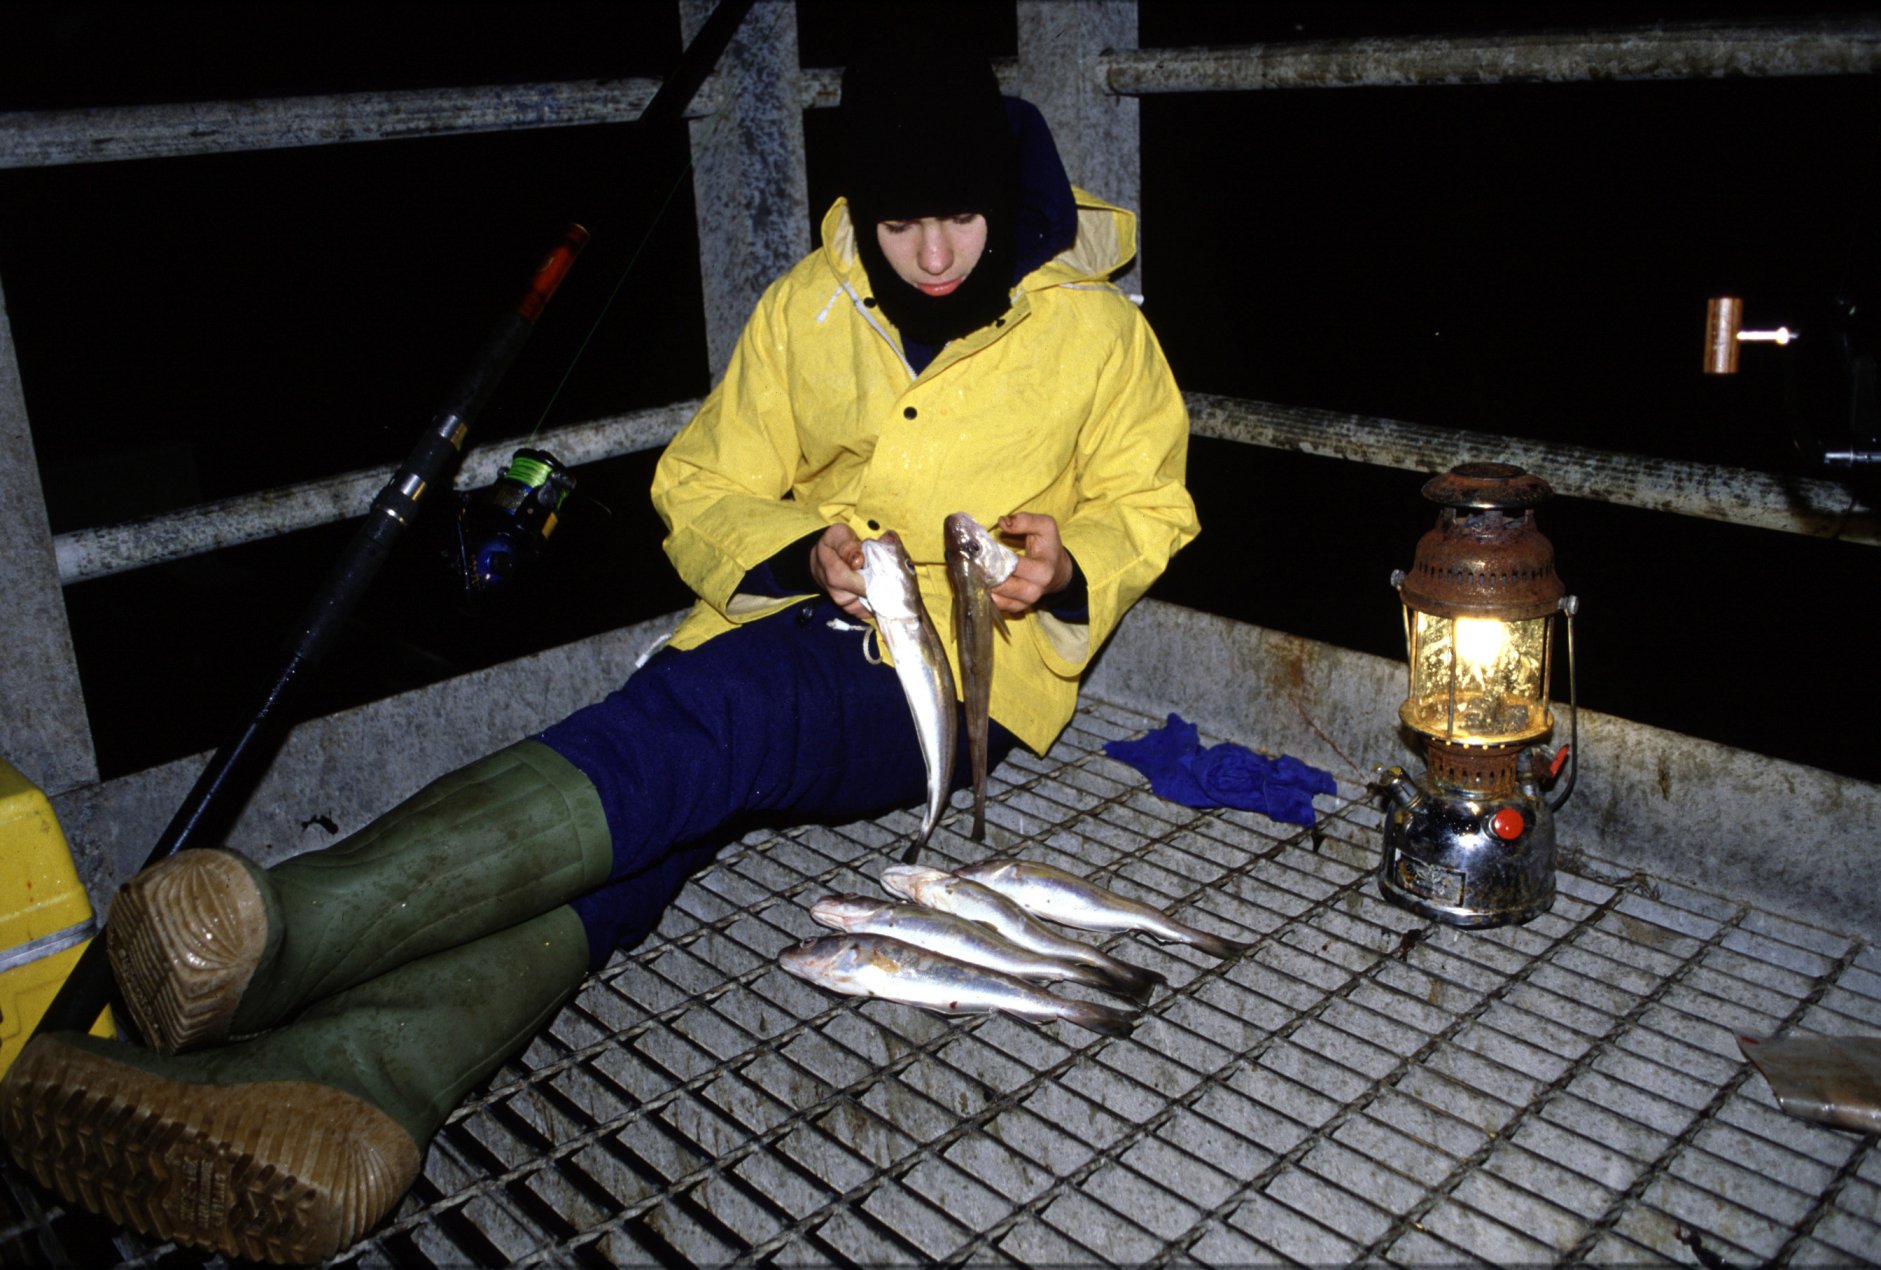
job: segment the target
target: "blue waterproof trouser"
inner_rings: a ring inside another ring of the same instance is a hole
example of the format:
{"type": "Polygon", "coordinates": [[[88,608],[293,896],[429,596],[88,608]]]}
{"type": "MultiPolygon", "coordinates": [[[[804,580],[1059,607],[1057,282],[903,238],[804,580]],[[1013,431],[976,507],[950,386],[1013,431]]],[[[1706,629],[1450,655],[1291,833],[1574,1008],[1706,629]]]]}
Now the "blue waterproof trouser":
{"type": "MultiPolygon", "coordinates": [[[[613,842],[613,874],[607,885],[573,903],[587,930],[591,963],[597,970],[618,947],[630,947],[650,932],[687,877],[754,819],[841,822],[923,802],[927,778],[908,706],[892,667],[865,659],[862,630],[832,628],[832,618],[854,627],[828,599],[802,603],[684,651],[661,649],[616,692],[537,735],[588,777],[599,791],[613,842]]],[[[991,728],[989,766],[1003,758],[1016,740],[996,722],[991,728]]],[[[954,774],[957,787],[970,781],[964,725],[954,774]]]]}

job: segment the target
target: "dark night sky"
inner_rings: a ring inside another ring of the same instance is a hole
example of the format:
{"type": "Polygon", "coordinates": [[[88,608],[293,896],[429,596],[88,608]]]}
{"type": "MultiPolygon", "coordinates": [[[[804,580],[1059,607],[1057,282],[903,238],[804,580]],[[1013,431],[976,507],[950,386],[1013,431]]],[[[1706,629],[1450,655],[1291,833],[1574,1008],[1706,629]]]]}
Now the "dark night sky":
{"type": "MultiPolygon", "coordinates": [[[[1142,108],[1148,311],[1185,388],[1657,455],[1823,477],[1812,447],[1843,442],[1837,297],[1876,292],[1877,85],[1872,78],[1196,94],[1148,99],[1142,108]],[[1732,381],[1696,373],[1706,295],[1745,295],[1752,323],[1804,330],[1793,349],[1753,348],[1732,381]]],[[[684,134],[601,128],[0,173],[0,268],[55,530],[109,522],[402,458],[486,328],[564,221],[587,219],[598,238],[478,429],[477,442],[703,393],[707,380],[689,199],[652,213],[685,166],[684,134]]],[[[1561,499],[1541,513],[1569,586],[1583,597],[1581,691],[1588,706],[1877,780],[1881,750],[1855,730],[1881,707],[1869,628],[1844,616],[1881,578],[1874,550],[1561,499]]],[[[680,50],[669,4],[15,5],[0,58],[0,110],[665,74],[680,50]]],[[[67,589],[106,774],[215,746],[253,704],[279,644],[350,530],[342,526],[67,589]]],[[[1197,441],[1191,475],[1207,530],[1158,588],[1163,598],[1393,657],[1402,655],[1398,609],[1384,582],[1431,520],[1420,476],[1197,441]]],[[[328,710],[677,607],[684,599],[658,551],[644,456],[584,469],[579,505],[521,603],[471,616],[441,558],[448,517],[420,528],[369,598],[308,708],[328,710]]],[[[1175,45],[1792,14],[1781,3],[1404,4],[1144,4],[1142,44],[1175,45]]],[[[842,65],[861,40],[916,28],[906,7],[805,0],[799,42],[807,65],[842,65]]],[[[987,55],[1014,51],[1010,5],[943,11],[987,55]]],[[[828,154],[810,120],[813,217],[828,197],[828,154]]]]}

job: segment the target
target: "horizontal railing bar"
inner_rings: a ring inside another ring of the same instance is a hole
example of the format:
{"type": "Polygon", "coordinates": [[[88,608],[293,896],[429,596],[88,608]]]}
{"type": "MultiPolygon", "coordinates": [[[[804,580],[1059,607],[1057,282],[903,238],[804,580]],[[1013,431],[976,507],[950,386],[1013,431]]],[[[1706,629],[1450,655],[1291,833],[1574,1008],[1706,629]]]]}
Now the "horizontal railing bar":
{"type": "MultiPolygon", "coordinates": [[[[54,546],[62,586],[362,516],[391,475],[389,468],[360,471],[219,501],[152,518],[55,535],[54,546]]],[[[536,435],[529,443],[574,466],[664,446],[700,405],[695,399],[569,426],[536,435]]],[[[513,441],[468,450],[461,463],[454,483],[462,490],[490,484],[507,464],[517,444],[513,441]]]]}
{"type": "Polygon", "coordinates": [[[402,140],[487,132],[632,122],[661,87],[659,79],[627,79],[412,90],[79,109],[0,114],[0,168],[42,167],[94,162],[180,157],[359,142],[402,140]]]}
{"type": "MultiPolygon", "coordinates": [[[[459,87],[346,94],[0,113],[0,169],[63,166],[83,163],[172,158],[535,129],[624,124],[636,121],[662,85],[658,79],[632,79],[459,87]]],[[[841,69],[802,70],[798,90],[802,109],[839,105],[841,69]]],[[[716,74],[705,81],[686,109],[686,118],[704,118],[722,107],[723,83],[716,74]]],[[[1006,84],[1017,83],[1016,59],[994,62],[1006,84]]]]}
{"type": "MultiPolygon", "coordinates": [[[[1881,17],[1863,17],[1803,23],[1669,26],[1636,29],[1348,39],[1209,48],[1115,50],[1101,54],[1092,70],[1109,90],[1120,95],[1326,87],[1439,85],[1859,74],[1881,72],[1881,17]]],[[[163,104],[0,114],[0,168],[39,167],[542,128],[625,123],[637,119],[660,85],[656,79],[619,79],[163,104]]],[[[840,101],[840,68],[804,68],[798,79],[803,109],[834,107],[840,101]]],[[[705,82],[688,111],[695,118],[718,110],[724,87],[716,76],[705,82]]],[[[1018,82],[1016,58],[994,63],[1008,89],[1018,82]]]]}
{"type": "MultiPolygon", "coordinates": [[[[1881,545],[1881,529],[1873,510],[1832,481],[1656,458],[1207,394],[1185,394],[1195,435],[1398,469],[1436,473],[1468,460],[1496,458],[1542,475],[1558,494],[1865,545],[1881,545]]],[[[54,537],[55,552],[62,586],[361,516],[389,475],[385,470],[366,470],[225,500],[135,522],[71,531],[54,537]]],[[[685,401],[553,430],[532,441],[573,467],[663,446],[698,407],[698,401],[685,401]]],[[[515,447],[505,443],[468,451],[456,479],[458,489],[478,488],[495,479],[515,447]]]]}
{"type": "Polygon", "coordinates": [[[1301,453],[1434,474],[1469,460],[1492,460],[1514,464],[1543,477],[1559,495],[1873,546],[1881,545],[1881,525],[1872,509],[1835,481],[1591,449],[1573,445],[1437,427],[1324,410],[1192,393],[1186,395],[1194,434],[1301,453]]]}
{"type": "Polygon", "coordinates": [[[1816,21],[1734,25],[1671,25],[1634,29],[1340,39],[1247,46],[1113,50],[1100,56],[1097,72],[1102,85],[1120,95],[1303,88],[1425,86],[1863,74],[1881,71],[1881,16],[1816,21]]]}

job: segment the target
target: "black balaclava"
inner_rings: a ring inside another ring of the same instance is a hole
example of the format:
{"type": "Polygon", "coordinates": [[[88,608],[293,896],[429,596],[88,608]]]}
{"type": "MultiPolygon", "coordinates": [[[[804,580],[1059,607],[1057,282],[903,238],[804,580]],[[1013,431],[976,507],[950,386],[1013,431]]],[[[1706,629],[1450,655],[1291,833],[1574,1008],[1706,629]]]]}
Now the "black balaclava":
{"type": "Polygon", "coordinates": [[[1014,277],[1014,228],[1018,178],[1016,152],[996,77],[984,60],[958,55],[931,57],[912,55],[898,59],[875,59],[851,66],[843,77],[842,121],[844,184],[859,255],[879,306],[907,340],[930,345],[945,343],[988,324],[1005,311],[1014,277]],[[932,297],[903,281],[884,257],[875,233],[878,221],[953,215],[980,212],[988,226],[985,252],[959,288],[945,297],[932,297]]]}

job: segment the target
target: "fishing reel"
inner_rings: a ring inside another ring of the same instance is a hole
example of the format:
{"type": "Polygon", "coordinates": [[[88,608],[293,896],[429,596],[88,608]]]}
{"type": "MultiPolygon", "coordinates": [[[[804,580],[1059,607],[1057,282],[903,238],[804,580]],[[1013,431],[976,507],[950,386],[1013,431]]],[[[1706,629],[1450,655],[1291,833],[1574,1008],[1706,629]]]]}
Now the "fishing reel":
{"type": "Polygon", "coordinates": [[[563,505],[577,484],[571,471],[546,451],[521,448],[492,485],[460,496],[456,532],[458,565],[467,601],[473,607],[508,589],[539,560],[559,520],[563,505]]]}

